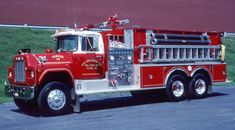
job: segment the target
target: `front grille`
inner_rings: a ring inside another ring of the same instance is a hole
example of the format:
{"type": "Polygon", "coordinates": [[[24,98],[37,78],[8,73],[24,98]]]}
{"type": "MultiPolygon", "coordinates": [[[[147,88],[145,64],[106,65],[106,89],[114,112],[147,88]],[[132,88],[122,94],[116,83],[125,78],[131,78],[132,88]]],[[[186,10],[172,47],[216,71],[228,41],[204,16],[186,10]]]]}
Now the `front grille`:
{"type": "Polygon", "coordinates": [[[24,60],[16,60],[15,67],[15,81],[18,82],[25,82],[26,78],[25,65],[25,64],[24,60]]]}

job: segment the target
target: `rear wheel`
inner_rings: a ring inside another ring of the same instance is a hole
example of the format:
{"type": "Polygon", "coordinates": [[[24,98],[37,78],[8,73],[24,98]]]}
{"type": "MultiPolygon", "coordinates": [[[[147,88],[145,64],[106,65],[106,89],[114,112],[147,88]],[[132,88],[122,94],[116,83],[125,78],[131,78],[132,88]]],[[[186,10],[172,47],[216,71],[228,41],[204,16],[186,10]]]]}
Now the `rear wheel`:
{"type": "Polygon", "coordinates": [[[44,114],[49,115],[57,115],[67,113],[71,105],[71,98],[68,87],[64,84],[60,82],[52,82],[47,84],[46,84],[44,88],[43,88],[39,94],[38,100],[38,104],[40,108],[44,113],[44,114]]]}
{"type": "Polygon", "coordinates": [[[173,76],[168,80],[167,85],[167,89],[166,89],[168,97],[169,97],[171,101],[180,101],[184,99],[185,97],[185,91],[187,86],[187,82],[185,78],[181,75],[177,74],[173,76]]]}
{"type": "Polygon", "coordinates": [[[37,103],[34,99],[32,100],[26,100],[14,98],[14,101],[18,108],[19,107],[22,111],[29,112],[35,110],[36,107],[37,109],[37,103]]]}
{"type": "Polygon", "coordinates": [[[189,85],[189,92],[191,97],[194,98],[202,98],[207,96],[208,88],[209,84],[209,80],[205,75],[201,74],[196,74],[190,82],[189,85]]]}

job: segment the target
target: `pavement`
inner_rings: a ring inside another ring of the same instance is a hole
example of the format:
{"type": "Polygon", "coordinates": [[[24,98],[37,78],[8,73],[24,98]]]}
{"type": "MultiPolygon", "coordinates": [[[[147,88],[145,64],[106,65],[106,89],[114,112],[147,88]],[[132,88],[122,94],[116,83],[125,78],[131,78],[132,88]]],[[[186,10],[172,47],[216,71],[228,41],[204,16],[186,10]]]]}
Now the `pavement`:
{"type": "Polygon", "coordinates": [[[58,130],[62,129],[73,130],[84,130],[82,129],[91,130],[97,129],[120,130],[132,129],[136,130],[138,129],[145,130],[223,130],[235,130],[235,86],[218,86],[213,88],[213,94],[209,95],[209,97],[202,99],[190,99],[179,102],[169,102],[167,99],[156,97],[150,99],[140,100],[131,97],[129,93],[115,93],[106,95],[102,94],[83,97],[83,101],[81,107],[82,113],[71,113],[66,115],[50,117],[42,117],[38,111],[33,111],[29,113],[24,113],[16,107],[14,103],[5,103],[0,105],[0,129],[9,130],[58,130]]]}

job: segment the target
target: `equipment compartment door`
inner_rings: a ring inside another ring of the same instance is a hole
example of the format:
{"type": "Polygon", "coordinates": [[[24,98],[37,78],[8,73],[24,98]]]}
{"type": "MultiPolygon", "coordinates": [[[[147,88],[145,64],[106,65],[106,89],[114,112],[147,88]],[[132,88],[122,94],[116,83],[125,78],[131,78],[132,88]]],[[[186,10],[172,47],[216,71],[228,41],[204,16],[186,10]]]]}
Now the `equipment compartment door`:
{"type": "Polygon", "coordinates": [[[162,87],[163,85],[163,67],[157,66],[153,67],[141,67],[140,74],[141,72],[141,86],[142,88],[155,87],[162,87]]]}
{"type": "Polygon", "coordinates": [[[213,78],[214,82],[222,82],[226,81],[226,64],[217,64],[219,65],[214,65],[213,68],[213,78]]]}

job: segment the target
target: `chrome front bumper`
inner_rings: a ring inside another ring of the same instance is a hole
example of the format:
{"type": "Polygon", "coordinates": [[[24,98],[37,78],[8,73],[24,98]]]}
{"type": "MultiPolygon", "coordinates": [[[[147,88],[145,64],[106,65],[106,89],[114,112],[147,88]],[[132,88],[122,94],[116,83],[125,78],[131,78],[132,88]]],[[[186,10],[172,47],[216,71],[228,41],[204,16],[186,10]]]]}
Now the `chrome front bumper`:
{"type": "Polygon", "coordinates": [[[5,85],[5,93],[8,97],[9,96],[20,99],[29,100],[33,99],[35,94],[35,91],[33,86],[17,86],[6,84],[5,85]]]}

